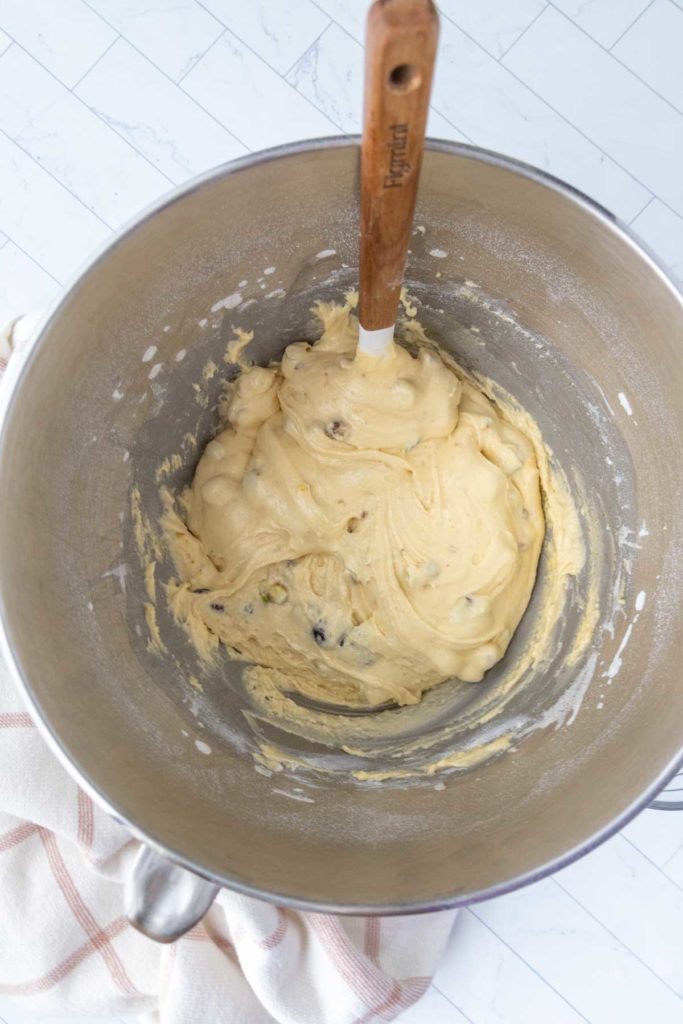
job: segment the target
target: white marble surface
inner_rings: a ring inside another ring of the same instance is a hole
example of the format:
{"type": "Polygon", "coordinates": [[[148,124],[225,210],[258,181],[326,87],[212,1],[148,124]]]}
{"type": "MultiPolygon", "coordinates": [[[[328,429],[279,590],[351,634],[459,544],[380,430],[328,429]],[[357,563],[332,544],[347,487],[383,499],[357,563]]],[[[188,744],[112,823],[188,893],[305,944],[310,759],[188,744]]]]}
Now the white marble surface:
{"type": "MultiPolygon", "coordinates": [[[[297,138],[359,129],[365,0],[25,0],[0,0],[0,318],[49,301],[111,230],[143,204],[203,169],[255,149],[297,138]]],[[[629,222],[678,275],[683,275],[683,0],[442,0],[442,35],[429,129],[434,136],[468,141],[507,152],[545,168],[579,186],[629,222]]],[[[602,847],[552,879],[460,913],[445,959],[426,998],[403,1017],[406,1024],[679,1024],[683,1019],[683,813],[646,811],[602,847]]],[[[23,1024],[41,1019],[22,1006],[0,998],[0,1022],[23,1024]]]]}
{"type": "Polygon", "coordinates": [[[553,5],[567,15],[581,28],[598,42],[608,49],[630,28],[649,5],[652,0],[553,0],[553,5]]]}
{"type": "Polygon", "coordinates": [[[646,9],[636,25],[626,31],[613,48],[613,55],[681,113],[683,111],[683,72],[680,47],[683,36],[683,10],[669,0],[656,0],[646,9]]]}
{"type": "Polygon", "coordinates": [[[225,26],[210,14],[206,6],[191,0],[155,0],[141,3],[137,0],[86,0],[90,8],[117,33],[140,51],[147,59],[175,82],[179,81],[204,54],[225,30],[225,26]]]}
{"type": "MultiPolygon", "coordinates": [[[[683,119],[676,109],[560,12],[549,6],[503,58],[503,64],[530,88],[543,94],[549,104],[618,164],[626,168],[641,185],[668,203],[677,214],[683,214],[683,176],[681,172],[681,154],[683,150],[683,119]]],[[[657,44],[653,53],[658,53],[660,48],[657,44]]]]}
{"type": "Polygon", "coordinates": [[[245,146],[218,121],[171,81],[126,40],[120,38],[75,89],[76,96],[131,147],[141,154],[167,178],[169,183],[178,184],[209,167],[232,159],[248,152],[245,146]],[[112,89],[114,80],[118,88],[112,89]]]}
{"type": "Polygon", "coordinates": [[[58,4],[37,0],[0,0],[0,25],[17,46],[22,47],[39,61],[60,81],[69,87],[73,86],[102,55],[116,38],[116,33],[82,0],[59,0],[58,4]]]}

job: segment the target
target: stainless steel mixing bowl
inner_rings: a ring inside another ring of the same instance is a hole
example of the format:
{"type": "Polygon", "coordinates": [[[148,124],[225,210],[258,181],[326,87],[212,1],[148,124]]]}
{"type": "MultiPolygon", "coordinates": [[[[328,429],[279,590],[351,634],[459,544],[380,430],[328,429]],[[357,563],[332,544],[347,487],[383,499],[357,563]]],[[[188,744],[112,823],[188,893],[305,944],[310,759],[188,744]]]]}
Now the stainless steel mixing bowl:
{"type": "MultiPolygon", "coordinates": [[[[184,635],[157,609],[168,656],[147,651],[141,570],[131,542],[130,486],[140,485],[143,507],[153,519],[159,508],[155,467],[193,432],[201,444],[216,429],[220,374],[206,385],[210,403],[202,407],[192,386],[210,356],[220,365],[232,324],[256,328],[255,355],[268,359],[312,329],[309,308],[316,295],[336,296],[355,279],[358,241],[357,143],[339,139],[304,143],[256,155],[217,169],[173,193],[127,228],[93,260],[53,310],[3,402],[0,460],[0,587],[5,653],[49,740],[84,788],[155,850],[221,885],[297,906],[353,912],[392,912],[449,906],[503,892],[555,869],[607,837],[649,800],[680,763],[683,745],[683,693],[679,672],[683,617],[681,493],[683,488],[683,304],[664,270],[610,214],[564,184],[514,161],[460,145],[430,142],[425,158],[407,279],[426,328],[467,365],[500,380],[534,415],[569,478],[585,481],[584,509],[605,545],[597,566],[603,610],[586,655],[568,664],[569,621],[550,669],[532,672],[505,714],[536,727],[521,731],[512,750],[470,767],[408,782],[363,783],[335,773],[257,772],[237,664],[203,676],[204,693],[192,691],[187,678],[198,669],[184,635]]],[[[478,698],[455,688],[442,713],[455,720],[478,698]]],[[[190,478],[196,453],[168,479],[173,488],[190,478]]]]}

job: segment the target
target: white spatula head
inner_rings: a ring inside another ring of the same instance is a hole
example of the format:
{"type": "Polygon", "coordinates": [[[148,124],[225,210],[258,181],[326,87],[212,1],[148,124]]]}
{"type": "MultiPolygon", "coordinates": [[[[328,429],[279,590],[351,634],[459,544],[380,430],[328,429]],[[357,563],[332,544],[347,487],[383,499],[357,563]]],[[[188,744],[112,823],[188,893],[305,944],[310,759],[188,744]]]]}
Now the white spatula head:
{"type": "Polygon", "coordinates": [[[367,355],[378,357],[385,356],[390,350],[393,340],[395,325],[388,327],[375,330],[367,330],[360,324],[359,333],[358,351],[367,355]]]}

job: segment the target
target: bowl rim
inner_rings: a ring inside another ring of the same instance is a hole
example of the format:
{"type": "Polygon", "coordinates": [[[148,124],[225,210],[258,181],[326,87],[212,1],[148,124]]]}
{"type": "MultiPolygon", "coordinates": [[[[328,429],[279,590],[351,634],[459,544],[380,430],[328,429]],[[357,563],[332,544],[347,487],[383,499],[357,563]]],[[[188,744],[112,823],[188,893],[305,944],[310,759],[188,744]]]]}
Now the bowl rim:
{"type": "MultiPolygon", "coordinates": [[[[683,738],[680,751],[632,803],[589,838],[536,868],[486,888],[464,894],[392,904],[341,904],[293,896],[276,890],[259,887],[203,867],[132,820],[92,780],[86,770],[72,761],[69,751],[57,737],[15,655],[6,620],[2,589],[0,584],[0,652],[4,657],[10,677],[26,702],[42,738],[77,784],[111,817],[137,839],[173,863],[217,885],[251,897],[307,911],[355,915],[395,915],[436,911],[472,904],[506,894],[543,879],[580,858],[618,832],[641,811],[646,808],[683,765],[683,738]]],[[[102,262],[125,239],[154,216],[212,182],[265,163],[313,151],[341,148],[360,149],[360,135],[343,135],[297,141],[254,152],[212,168],[158,197],[106,238],[70,278],[41,316],[33,340],[10,360],[0,391],[0,457],[6,443],[5,428],[17,399],[23,377],[77,283],[102,262]]],[[[683,319],[683,291],[672,274],[636,233],[596,200],[552,174],[520,160],[470,144],[429,138],[424,145],[428,151],[461,157],[506,170],[562,195],[606,226],[647,263],[680,306],[683,319]]]]}

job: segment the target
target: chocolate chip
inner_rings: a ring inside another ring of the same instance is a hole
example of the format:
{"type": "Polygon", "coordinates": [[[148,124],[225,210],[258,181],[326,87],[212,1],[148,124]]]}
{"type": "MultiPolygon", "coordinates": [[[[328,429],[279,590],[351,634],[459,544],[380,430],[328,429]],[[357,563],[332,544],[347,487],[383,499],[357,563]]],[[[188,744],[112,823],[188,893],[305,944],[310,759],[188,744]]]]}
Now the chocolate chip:
{"type": "Polygon", "coordinates": [[[217,612],[224,612],[226,607],[221,603],[215,602],[211,602],[210,607],[213,610],[217,612]]]}
{"type": "Polygon", "coordinates": [[[325,425],[324,430],[325,433],[329,438],[337,440],[342,440],[349,434],[349,427],[344,421],[338,420],[332,420],[325,425]]]}
{"type": "Polygon", "coordinates": [[[344,647],[347,638],[345,634],[341,635],[338,641],[338,646],[343,647],[344,647]]]}
{"type": "Polygon", "coordinates": [[[313,638],[318,645],[323,646],[326,641],[326,634],[324,628],[318,623],[312,627],[312,634],[313,638]]]}

